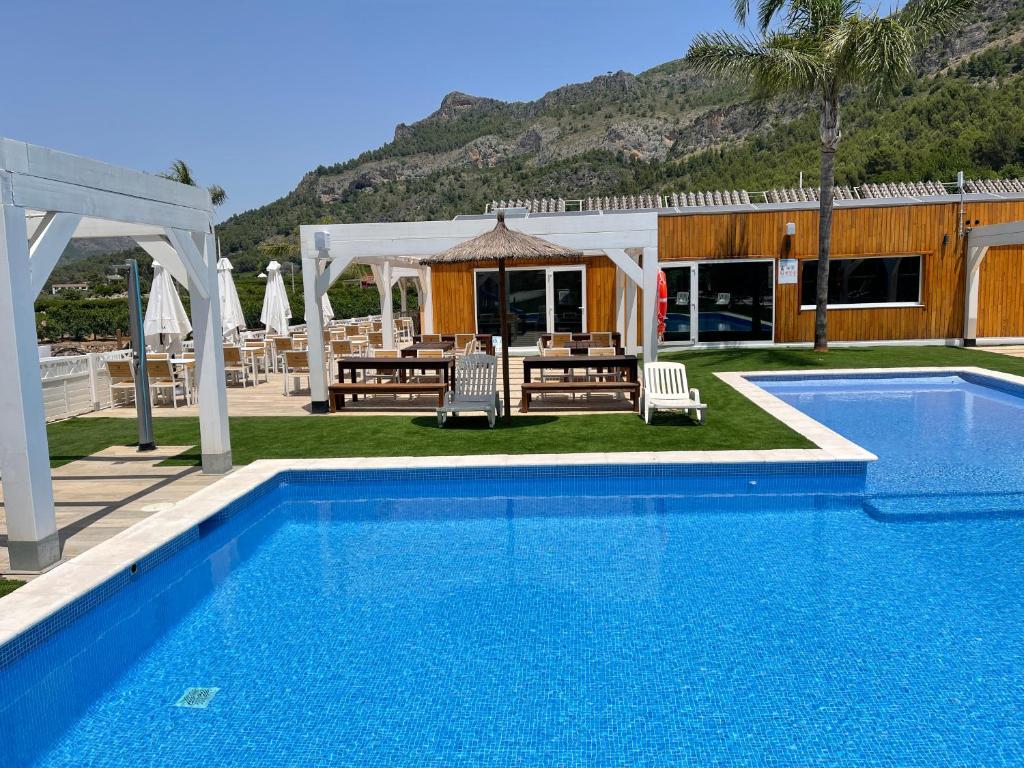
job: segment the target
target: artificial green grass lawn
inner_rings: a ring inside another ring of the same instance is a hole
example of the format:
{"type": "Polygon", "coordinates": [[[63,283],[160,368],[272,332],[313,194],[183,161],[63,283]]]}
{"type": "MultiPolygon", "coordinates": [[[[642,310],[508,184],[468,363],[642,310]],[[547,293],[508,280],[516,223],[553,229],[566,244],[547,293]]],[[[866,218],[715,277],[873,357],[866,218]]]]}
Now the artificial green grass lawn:
{"type": "Polygon", "coordinates": [[[0,597],[1,597],[13,591],[25,583],[21,581],[0,578],[0,597]]]}
{"type": "MultiPolygon", "coordinates": [[[[802,448],[810,444],[713,375],[717,371],[734,371],[912,366],[980,366],[1024,376],[1024,360],[986,352],[939,346],[835,349],[827,353],[787,349],[690,351],[663,354],[660,359],[686,362],[690,385],[698,387],[709,406],[706,425],[697,427],[686,417],[667,414],[657,415],[653,426],[648,426],[634,413],[588,415],[545,413],[518,416],[490,431],[483,418],[455,418],[441,430],[432,416],[240,417],[230,419],[234,462],[242,465],[261,458],[291,458],[643,451],[802,448]]],[[[122,418],[78,418],[51,424],[48,428],[51,463],[55,467],[113,445],[131,445],[136,441],[135,420],[122,418]]],[[[195,418],[161,417],[153,419],[157,444],[195,446],[198,442],[198,423],[195,418]]],[[[175,464],[196,464],[199,459],[197,448],[169,461],[175,464]]]]}

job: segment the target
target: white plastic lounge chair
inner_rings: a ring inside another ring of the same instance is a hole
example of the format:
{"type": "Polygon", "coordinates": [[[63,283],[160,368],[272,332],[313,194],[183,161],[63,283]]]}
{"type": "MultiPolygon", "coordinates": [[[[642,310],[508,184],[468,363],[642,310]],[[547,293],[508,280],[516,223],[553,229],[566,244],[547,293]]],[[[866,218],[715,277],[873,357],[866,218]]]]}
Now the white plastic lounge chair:
{"type": "Polygon", "coordinates": [[[443,428],[448,416],[467,411],[486,413],[490,428],[494,427],[497,415],[501,408],[501,401],[497,391],[497,357],[483,354],[469,354],[456,359],[454,390],[446,392],[444,404],[437,411],[438,426],[443,428]]]}
{"type": "Polygon", "coordinates": [[[707,408],[706,404],[701,403],[699,390],[688,388],[685,366],[681,363],[669,362],[644,363],[643,376],[642,411],[645,420],[649,425],[655,410],[681,410],[691,416],[699,425],[704,423],[704,412],[707,408]]]}

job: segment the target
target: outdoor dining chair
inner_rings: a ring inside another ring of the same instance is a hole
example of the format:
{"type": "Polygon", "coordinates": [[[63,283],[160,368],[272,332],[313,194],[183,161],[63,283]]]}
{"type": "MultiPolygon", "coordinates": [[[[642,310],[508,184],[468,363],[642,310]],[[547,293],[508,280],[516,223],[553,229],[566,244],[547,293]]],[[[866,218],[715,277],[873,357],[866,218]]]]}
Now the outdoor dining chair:
{"type": "Polygon", "coordinates": [[[441,334],[421,334],[420,339],[420,343],[436,343],[441,342],[441,334]]]}
{"type": "Polygon", "coordinates": [[[467,333],[455,334],[453,353],[457,356],[461,356],[467,354],[471,354],[476,351],[476,338],[475,334],[467,333]]]}
{"type": "MultiPolygon", "coordinates": [[[[576,380],[573,371],[569,369],[552,369],[542,368],[540,372],[540,381],[543,383],[553,382],[562,383],[572,382],[576,380]]],[[[543,349],[542,354],[543,357],[571,357],[571,349],[566,346],[562,347],[548,347],[543,349]]],[[[546,397],[546,393],[541,393],[542,399],[546,397]]],[[[571,398],[575,400],[575,394],[571,394],[571,398]]]]}
{"type": "Polygon", "coordinates": [[[110,398],[112,407],[134,403],[135,386],[132,365],[129,360],[108,360],[106,365],[109,381],[110,398]]]}
{"type": "Polygon", "coordinates": [[[162,393],[169,394],[172,406],[177,409],[179,393],[185,401],[186,405],[190,404],[190,395],[184,378],[179,378],[169,359],[147,359],[146,367],[150,390],[155,392],[158,397],[162,393]]]}
{"type": "Polygon", "coordinates": [[[309,373],[308,353],[304,350],[290,350],[285,352],[283,357],[284,391],[285,396],[299,391],[302,377],[306,378],[308,389],[309,385],[309,373]],[[293,386],[289,388],[289,380],[293,386]]]}
{"type": "MultiPolygon", "coordinates": [[[[441,371],[436,370],[434,371],[422,371],[415,373],[412,377],[412,381],[427,383],[440,383],[444,380],[441,371]]],[[[419,359],[444,359],[446,355],[444,351],[439,349],[420,349],[415,356],[419,359]]]]}
{"type": "Polygon", "coordinates": [[[568,349],[572,339],[572,334],[564,332],[556,332],[551,335],[551,338],[549,344],[549,348],[566,348],[568,349]]]}
{"type": "Polygon", "coordinates": [[[224,368],[227,379],[241,384],[243,388],[247,386],[249,377],[248,372],[248,367],[242,355],[242,351],[239,347],[225,345],[223,348],[224,368]]]}

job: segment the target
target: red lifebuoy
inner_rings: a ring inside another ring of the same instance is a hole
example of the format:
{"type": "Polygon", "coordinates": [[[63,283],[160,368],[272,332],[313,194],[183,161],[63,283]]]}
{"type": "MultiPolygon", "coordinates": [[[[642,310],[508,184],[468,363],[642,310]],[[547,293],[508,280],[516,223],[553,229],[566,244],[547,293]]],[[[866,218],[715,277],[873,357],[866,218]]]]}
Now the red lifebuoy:
{"type": "Polygon", "coordinates": [[[668,291],[667,278],[666,274],[663,270],[659,270],[657,280],[657,295],[658,299],[657,310],[657,318],[658,322],[657,331],[660,340],[663,338],[666,330],[666,319],[668,311],[668,291]]]}

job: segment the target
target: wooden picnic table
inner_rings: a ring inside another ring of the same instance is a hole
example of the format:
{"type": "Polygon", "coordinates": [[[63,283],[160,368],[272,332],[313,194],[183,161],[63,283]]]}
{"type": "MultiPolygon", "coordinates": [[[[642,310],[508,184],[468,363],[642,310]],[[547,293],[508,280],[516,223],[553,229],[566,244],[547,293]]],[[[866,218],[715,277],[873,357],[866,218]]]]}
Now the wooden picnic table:
{"type": "Polygon", "coordinates": [[[343,357],[336,360],[338,371],[338,382],[345,383],[347,371],[350,383],[357,383],[357,376],[360,371],[374,370],[397,370],[401,381],[407,380],[409,372],[418,371],[436,371],[441,373],[444,384],[450,388],[452,379],[451,373],[455,361],[451,358],[379,357],[343,357]]]}
{"type": "Polygon", "coordinates": [[[454,341],[441,341],[439,342],[417,342],[402,349],[401,352],[402,357],[416,357],[419,350],[439,350],[445,352],[449,352],[453,350],[454,346],[454,341]]]}
{"type": "Polygon", "coordinates": [[[380,357],[344,357],[337,359],[338,373],[338,383],[329,385],[329,397],[332,411],[343,407],[346,394],[355,402],[360,394],[429,394],[436,397],[439,407],[443,401],[445,391],[449,389],[453,378],[451,374],[454,361],[450,358],[380,357]],[[368,370],[382,371],[389,370],[398,372],[399,382],[358,382],[358,372],[368,370]],[[443,381],[439,383],[419,382],[408,382],[408,374],[412,371],[439,371],[443,381]],[[346,382],[345,375],[348,371],[350,380],[346,382]]]}
{"type": "MultiPolygon", "coordinates": [[[[489,334],[475,334],[476,339],[480,344],[486,354],[494,355],[494,346],[493,335],[489,334]]],[[[451,342],[454,346],[455,334],[441,334],[441,342],[451,342]]],[[[421,343],[421,335],[414,335],[413,340],[414,344],[421,343]]],[[[429,343],[436,343],[434,342],[426,342],[429,343]]]]}
{"type": "MultiPolygon", "coordinates": [[[[571,334],[570,349],[586,349],[590,346],[598,346],[591,343],[592,333],[587,332],[583,333],[575,333],[571,334]]],[[[611,332],[611,345],[600,345],[603,346],[613,346],[617,348],[621,348],[621,336],[619,332],[611,332]]],[[[539,336],[542,346],[547,347],[550,343],[553,335],[549,333],[544,333],[539,336]]]]}
{"type": "Polygon", "coordinates": [[[571,355],[563,357],[538,355],[523,357],[523,383],[530,383],[532,371],[548,368],[567,370],[572,369],[620,369],[626,372],[626,382],[635,383],[639,381],[638,359],[636,355],[597,356],[579,355],[571,355]]]}

